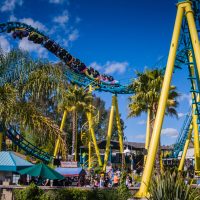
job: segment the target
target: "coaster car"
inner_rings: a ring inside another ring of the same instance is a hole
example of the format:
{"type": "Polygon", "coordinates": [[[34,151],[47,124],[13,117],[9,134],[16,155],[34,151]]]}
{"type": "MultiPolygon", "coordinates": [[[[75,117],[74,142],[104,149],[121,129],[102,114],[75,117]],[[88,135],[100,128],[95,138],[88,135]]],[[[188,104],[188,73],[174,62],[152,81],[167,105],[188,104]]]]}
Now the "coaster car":
{"type": "Polygon", "coordinates": [[[64,49],[62,47],[58,53],[58,56],[63,60],[66,54],[68,54],[68,52],[64,49]]]}
{"type": "Polygon", "coordinates": [[[68,55],[67,53],[63,59],[66,64],[71,64],[68,62],[72,61],[73,56],[72,58],[71,54],[68,53],[68,55]]]}
{"type": "Polygon", "coordinates": [[[29,32],[25,30],[15,30],[12,35],[14,39],[18,38],[21,39],[28,36],[29,34],[29,32]]]}
{"type": "Polygon", "coordinates": [[[49,50],[50,50],[54,42],[55,41],[49,40],[44,44],[44,47],[48,49],[49,50]]]}
{"type": "Polygon", "coordinates": [[[35,41],[38,37],[39,36],[35,33],[33,33],[29,35],[28,40],[33,41],[35,41]]]}

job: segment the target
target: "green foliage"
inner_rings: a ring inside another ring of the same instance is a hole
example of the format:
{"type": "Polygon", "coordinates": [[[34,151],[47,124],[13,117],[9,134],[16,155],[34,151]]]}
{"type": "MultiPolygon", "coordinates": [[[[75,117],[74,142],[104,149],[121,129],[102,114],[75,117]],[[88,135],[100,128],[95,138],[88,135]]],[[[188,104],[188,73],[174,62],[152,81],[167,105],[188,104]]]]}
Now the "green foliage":
{"type": "Polygon", "coordinates": [[[40,200],[70,200],[72,199],[72,195],[65,190],[63,189],[59,189],[61,190],[50,190],[46,192],[41,195],[40,200]]]}
{"type": "Polygon", "coordinates": [[[124,186],[121,186],[117,189],[94,189],[96,190],[88,189],[69,188],[65,189],[57,189],[45,191],[43,191],[33,184],[30,185],[30,186],[25,189],[21,190],[19,190],[15,189],[14,194],[15,200],[127,200],[130,196],[130,192],[126,191],[129,190],[126,188],[125,190],[124,186]]]}
{"type": "MultiPolygon", "coordinates": [[[[7,124],[14,124],[20,128],[20,132],[26,132],[25,138],[27,134],[35,135],[40,139],[34,142],[39,148],[42,145],[50,147],[46,150],[52,150],[52,146],[48,145],[49,140],[54,141],[58,136],[62,134],[54,119],[50,114],[53,106],[57,104],[58,99],[61,98],[61,94],[65,89],[66,79],[64,75],[62,66],[56,65],[55,66],[47,62],[32,59],[28,53],[15,48],[8,53],[6,53],[0,50],[0,118],[1,126],[5,128],[7,124]]],[[[63,146],[63,141],[61,141],[61,142],[63,146]]]]}
{"type": "Polygon", "coordinates": [[[39,187],[38,187],[34,184],[30,184],[28,187],[22,190],[14,190],[14,194],[15,200],[40,200],[40,196],[43,194],[43,190],[39,189],[39,187]]]}
{"type": "Polygon", "coordinates": [[[131,197],[131,194],[129,190],[126,186],[125,183],[127,174],[126,172],[122,172],[122,174],[120,180],[120,185],[117,189],[118,194],[118,198],[121,200],[126,200],[131,197]]]}
{"type": "Polygon", "coordinates": [[[149,190],[150,195],[149,200],[200,200],[200,195],[197,191],[197,190],[192,188],[191,186],[186,184],[183,177],[178,173],[171,173],[168,171],[160,175],[154,176],[152,181],[150,185],[150,192],[149,190]]]}
{"type": "Polygon", "coordinates": [[[103,189],[99,189],[101,190],[97,190],[95,191],[96,195],[96,199],[99,200],[118,200],[120,199],[118,195],[118,192],[114,189],[105,189],[107,190],[103,189]]]}
{"type": "MultiPolygon", "coordinates": [[[[142,73],[136,71],[136,75],[138,77],[135,79],[130,87],[134,90],[134,95],[129,98],[130,102],[129,107],[130,112],[129,113],[129,117],[133,117],[138,116],[143,112],[147,112],[148,107],[149,108],[152,114],[153,119],[154,118],[157,111],[158,103],[160,97],[164,75],[162,70],[156,69],[151,70],[145,69],[146,70],[142,73]]],[[[177,98],[179,95],[176,90],[176,86],[170,86],[169,97],[168,95],[166,114],[174,116],[173,115],[177,116],[176,108],[178,105],[177,98]]]]}

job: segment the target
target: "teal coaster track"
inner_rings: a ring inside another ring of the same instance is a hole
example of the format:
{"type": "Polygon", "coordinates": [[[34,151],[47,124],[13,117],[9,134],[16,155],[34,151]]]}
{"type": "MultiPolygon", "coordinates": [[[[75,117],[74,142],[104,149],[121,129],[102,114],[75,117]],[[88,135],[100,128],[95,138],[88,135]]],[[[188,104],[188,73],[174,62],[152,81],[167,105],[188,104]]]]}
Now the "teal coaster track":
{"type": "Polygon", "coordinates": [[[134,92],[126,85],[122,85],[116,80],[111,76],[105,74],[101,74],[96,70],[90,67],[86,67],[86,65],[78,59],[74,57],[66,50],[53,40],[51,39],[43,33],[32,27],[26,24],[18,22],[9,22],[5,23],[0,23],[0,33],[6,32],[11,33],[14,39],[18,38],[20,39],[27,38],[34,43],[39,44],[55,55],[57,57],[66,64],[65,73],[69,81],[80,86],[86,87],[89,85],[95,86],[95,90],[113,93],[114,94],[130,94],[134,92]]]}
{"type": "Polygon", "coordinates": [[[183,151],[184,147],[188,134],[188,133],[190,129],[190,125],[192,121],[192,108],[190,108],[190,110],[186,116],[184,122],[180,131],[178,137],[174,146],[173,153],[172,157],[177,158],[178,158],[179,153],[182,151],[183,151]]]}
{"type": "Polygon", "coordinates": [[[36,158],[41,160],[46,163],[48,163],[52,158],[52,156],[35,146],[26,140],[22,135],[23,134],[19,134],[14,128],[11,128],[6,131],[6,133],[7,137],[11,140],[12,140],[14,144],[18,146],[19,148],[24,150],[24,151],[30,155],[34,156],[36,158]]]}

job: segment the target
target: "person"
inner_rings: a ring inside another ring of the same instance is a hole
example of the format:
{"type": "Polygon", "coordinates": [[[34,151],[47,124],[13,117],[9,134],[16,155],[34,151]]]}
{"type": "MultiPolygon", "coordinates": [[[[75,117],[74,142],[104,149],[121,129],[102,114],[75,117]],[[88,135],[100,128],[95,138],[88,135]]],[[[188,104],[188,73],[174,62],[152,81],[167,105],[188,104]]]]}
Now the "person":
{"type": "Polygon", "coordinates": [[[108,187],[109,183],[110,183],[109,176],[107,174],[105,177],[104,187],[108,187]]]}
{"type": "Polygon", "coordinates": [[[50,180],[48,179],[47,178],[44,184],[44,186],[49,186],[50,184],[50,180]]]}
{"type": "Polygon", "coordinates": [[[100,185],[99,183],[100,188],[104,187],[105,181],[103,176],[101,176],[100,179],[100,185]]]}
{"type": "Polygon", "coordinates": [[[130,180],[128,175],[127,174],[125,183],[126,187],[129,187],[129,182],[130,180]]]}
{"type": "Polygon", "coordinates": [[[94,181],[94,187],[97,188],[99,187],[99,183],[97,178],[95,178],[94,181]]]}
{"type": "Polygon", "coordinates": [[[119,178],[117,174],[115,172],[114,177],[114,181],[112,182],[114,182],[113,186],[116,187],[118,186],[119,182],[119,178]]]}

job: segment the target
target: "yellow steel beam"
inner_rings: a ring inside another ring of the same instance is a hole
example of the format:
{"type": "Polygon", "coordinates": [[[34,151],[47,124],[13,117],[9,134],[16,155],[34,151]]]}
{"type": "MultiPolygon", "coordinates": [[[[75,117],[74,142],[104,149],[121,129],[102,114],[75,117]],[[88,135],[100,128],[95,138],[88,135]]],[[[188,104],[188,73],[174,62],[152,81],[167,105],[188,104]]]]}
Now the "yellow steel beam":
{"type": "MultiPolygon", "coordinates": [[[[147,116],[146,129],[146,135],[145,144],[145,148],[147,151],[148,152],[149,145],[150,141],[150,129],[151,129],[150,125],[151,121],[150,122],[151,119],[150,114],[151,116],[151,112],[149,108],[148,108],[147,112],[147,116]]],[[[144,159],[144,163],[146,163],[147,154],[146,156],[145,154],[144,159]]]]}
{"type": "MultiPolygon", "coordinates": [[[[200,152],[199,139],[198,126],[197,122],[198,118],[196,114],[195,113],[197,108],[196,104],[192,104],[193,120],[192,118],[193,123],[194,137],[194,146],[195,162],[195,171],[200,171],[200,152]]],[[[194,77],[195,75],[194,69],[194,65],[192,64],[190,64],[190,66],[191,76],[194,77]]],[[[190,61],[188,62],[193,63],[193,58],[192,53],[190,50],[188,54],[189,60],[190,61]]],[[[194,81],[192,81],[192,84],[195,91],[197,88],[197,86],[196,86],[194,81]]],[[[199,101],[199,96],[200,95],[196,96],[198,103],[199,101]]],[[[193,95],[192,93],[192,99],[196,98],[195,97],[194,93],[193,95]]]]}
{"type": "Polygon", "coordinates": [[[107,139],[105,140],[107,140],[105,153],[104,160],[103,171],[107,170],[106,169],[107,164],[110,151],[110,143],[112,134],[113,122],[114,115],[115,105],[115,101],[116,97],[114,94],[112,97],[112,104],[110,112],[109,124],[108,127],[107,139]]]}
{"type": "MultiPolygon", "coordinates": [[[[60,127],[60,131],[63,131],[66,119],[67,115],[67,111],[65,110],[63,114],[63,115],[60,127]]],[[[60,143],[60,136],[59,136],[56,142],[55,148],[54,151],[54,157],[56,157],[59,151],[60,143]]]]}
{"type": "Polygon", "coordinates": [[[189,28],[190,35],[192,43],[192,46],[194,51],[195,59],[197,66],[199,76],[200,78],[200,48],[198,35],[196,27],[194,18],[194,14],[191,6],[191,2],[187,2],[183,4],[185,7],[185,13],[187,20],[189,28]]]}
{"type": "Polygon", "coordinates": [[[178,171],[182,171],[184,166],[184,163],[188,147],[192,136],[193,127],[192,126],[192,122],[191,122],[188,134],[187,139],[185,143],[183,152],[182,153],[181,159],[179,164],[178,171]]]}
{"type": "Polygon", "coordinates": [[[115,102],[116,116],[116,121],[118,133],[119,138],[120,152],[121,153],[125,152],[124,151],[123,139],[123,135],[121,125],[119,111],[118,104],[117,95],[115,98],[115,102]]]}
{"type": "Polygon", "coordinates": [[[91,159],[92,154],[91,149],[91,133],[89,130],[88,144],[88,167],[90,170],[92,166],[91,159]]]}
{"type": "Polygon", "coordinates": [[[149,150],[142,178],[141,185],[139,190],[136,194],[135,196],[138,197],[143,197],[147,196],[149,186],[152,174],[158,146],[161,130],[164,117],[165,113],[166,105],[168,97],[171,79],[172,77],[174,66],[178,44],[178,41],[180,33],[184,10],[182,6],[178,5],[177,14],[174,27],[170,49],[166,68],[165,75],[162,88],[161,94],[158,106],[157,115],[156,115],[154,127],[151,140],[150,143],[149,150]]]}
{"type": "Polygon", "coordinates": [[[125,162],[124,151],[123,136],[121,125],[119,111],[118,105],[117,94],[115,100],[116,117],[116,121],[118,133],[119,141],[120,148],[120,152],[122,156],[122,170],[124,167],[125,162]]]}
{"type": "Polygon", "coordinates": [[[90,111],[88,114],[87,112],[87,116],[89,125],[89,134],[91,134],[93,142],[95,149],[96,154],[98,159],[98,162],[99,166],[102,166],[102,162],[101,158],[100,153],[96,139],[94,130],[93,125],[92,114],[90,111]]]}

